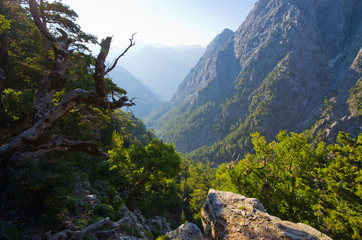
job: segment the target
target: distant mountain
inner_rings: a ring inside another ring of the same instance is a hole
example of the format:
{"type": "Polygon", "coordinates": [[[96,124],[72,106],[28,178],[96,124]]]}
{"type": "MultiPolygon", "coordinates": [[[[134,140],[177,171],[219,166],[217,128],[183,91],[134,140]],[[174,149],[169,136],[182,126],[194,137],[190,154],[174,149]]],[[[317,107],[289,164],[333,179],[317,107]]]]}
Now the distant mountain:
{"type": "Polygon", "coordinates": [[[174,48],[168,47],[159,47],[147,46],[143,48],[135,53],[124,58],[121,65],[139,79],[154,92],[164,101],[170,100],[173,94],[175,93],[178,86],[186,76],[190,70],[197,62],[204,52],[204,48],[198,45],[192,46],[179,46],[174,48]]]}
{"type": "Polygon", "coordinates": [[[135,116],[141,119],[148,115],[153,108],[160,106],[162,102],[159,97],[155,94],[138,79],[122,67],[117,66],[112,72],[110,72],[109,76],[113,81],[118,86],[126,90],[128,98],[135,98],[134,101],[136,105],[131,107],[129,110],[133,112],[135,116]]]}
{"type": "Polygon", "coordinates": [[[361,132],[362,48],[362,0],[259,0],[245,21],[236,32],[225,30],[212,41],[207,48],[204,55],[183,81],[171,100],[152,112],[144,121],[148,126],[154,128],[158,136],[168,142],[173,142],[180,152],[190,152],[200,160],[209,160],[219,162],[229,161],[234,152],[241,153],[250,149],[250,132],[259,131],[270,140],[281,130],[301,132],[307,129],[326,138],[333,138],[340,129],[357,134],[361,132]]]}

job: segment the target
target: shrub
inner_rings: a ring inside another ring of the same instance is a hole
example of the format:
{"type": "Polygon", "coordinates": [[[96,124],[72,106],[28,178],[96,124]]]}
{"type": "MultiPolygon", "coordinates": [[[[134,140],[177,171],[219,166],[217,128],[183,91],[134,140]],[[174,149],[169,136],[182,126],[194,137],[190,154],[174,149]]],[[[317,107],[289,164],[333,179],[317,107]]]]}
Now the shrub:
{"type": "Polygon", "coordinates": [[[93,211],[94,213],[95,214],[102,217],[108,217],[112,220],[116,219],[115,218],[114,210],[113,210],[112,206],[111,206],[107,204],[102,203],[97,205],[96,205],[93,211]]]}

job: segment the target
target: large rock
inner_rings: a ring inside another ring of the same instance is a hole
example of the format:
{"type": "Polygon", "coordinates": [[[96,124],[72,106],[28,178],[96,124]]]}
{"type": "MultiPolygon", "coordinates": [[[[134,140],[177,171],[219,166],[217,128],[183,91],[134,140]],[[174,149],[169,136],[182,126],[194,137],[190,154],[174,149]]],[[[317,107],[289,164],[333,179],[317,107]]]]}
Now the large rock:
{"type": "Polygon", "coordinates": [[[165,234],[172,240],[206,240],[205,236],[204,236],[200,230],[195,224],[191,223],[185,223],[175,230],[167,233],[165,234]]]}
{"type": "Polygon", "coordinates": [[[294,223],[282,220],[267,213],[258,199],[248,198],[242,195],[210,189],[208,196],[202,208],[202,214],[201,216],[205,234],[209,238],[220,240],[225,239],[269,239],[267,240],[278,239],[314,240],[321,239],[332,239],[311,227],[301,223],[294,223]]]}

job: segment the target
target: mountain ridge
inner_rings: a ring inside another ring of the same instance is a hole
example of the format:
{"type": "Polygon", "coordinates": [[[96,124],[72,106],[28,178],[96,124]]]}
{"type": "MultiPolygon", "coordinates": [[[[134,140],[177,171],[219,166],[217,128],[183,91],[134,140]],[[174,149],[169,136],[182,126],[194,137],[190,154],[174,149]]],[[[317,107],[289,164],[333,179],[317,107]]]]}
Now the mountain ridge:
{"type": "Polygon", "coordinates": [[[165,46],[163,47],[156,47],[148,45],[127,57],[120,65],[139,79],[154,92],[161,97],[162,101],[166,101],[170,99],[175,92],[179,84],[202,55],[205,49],[197,45],[188,46],[170,47],[165,46]]]}
{"type": "MultiPolygon", "coordinates": [[[[325,99],[336,98],[336,114],[340,119],[351,114],[348,109],[349,90],[356,85],[361,74],[351,67],[361,47],[362,21],[358,13],[362,8],[361,3],[354,0],[322,1],[308,0],[303,2],[291,0],[279,0],[267,1],[261,0],[256,3],[254,8],[239,28],[216,50],[207,55],[208,50],[181,84],[173,99],[148,116],[145,120],[146,125],[155,129],[157,135],[167,142],[173,142],[179,151],[188,152],[207,146],[214,149],[214,154],[221,150],[229,153],[224,156],[231,157],[232,152],[246,151],[250,145],[249,134],[253,131],[260,131],[270,140],[281,130],[301,132],[311,127],[319,118],[325,99]]],[[[213,42],[207,47],[212,48],[213,42]]]]}

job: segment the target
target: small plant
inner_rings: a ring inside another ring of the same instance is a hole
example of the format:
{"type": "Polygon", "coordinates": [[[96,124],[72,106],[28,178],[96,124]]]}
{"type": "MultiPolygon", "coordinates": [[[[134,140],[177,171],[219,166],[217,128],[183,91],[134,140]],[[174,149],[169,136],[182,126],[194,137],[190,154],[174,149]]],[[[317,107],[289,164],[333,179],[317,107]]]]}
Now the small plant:
{"type": "Polygon", "coordinates": [[[158,236],[156,240],[167,240],[171,239],[167,236],[159,236],[159,238],[158,236]]]}
{"type": "Polygon", "coordinates": [[[80,228],[83,228],[87,226],[87,220],[85,219],[76,219],[74,222],[75,225],[80,228]]]}
{"type": "Polygon", "coordinates": [[[245,206],[241,206],[236,209],[242,210],[245,210],[246,209],[245,206]]]}
{"type": "Polygon", "coordinates": [[[78,215],[80,212],[80,207],[77,203],[77,201],[78,199],[74,197],[70,196],[67,200],[66,205],[66,207],[69,213],[73,215],[78,215]]]}

